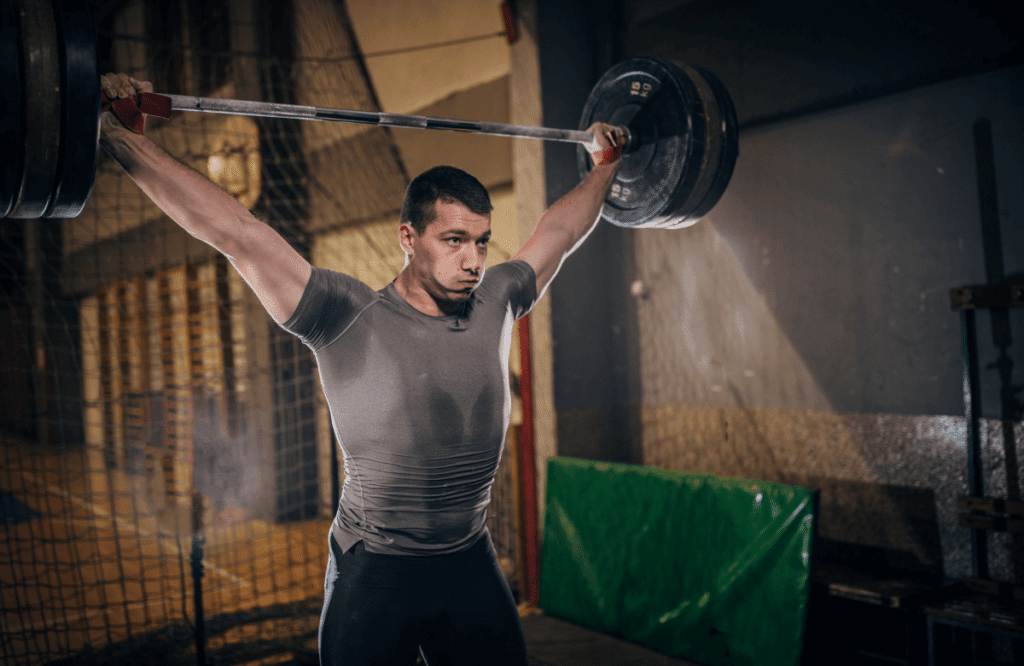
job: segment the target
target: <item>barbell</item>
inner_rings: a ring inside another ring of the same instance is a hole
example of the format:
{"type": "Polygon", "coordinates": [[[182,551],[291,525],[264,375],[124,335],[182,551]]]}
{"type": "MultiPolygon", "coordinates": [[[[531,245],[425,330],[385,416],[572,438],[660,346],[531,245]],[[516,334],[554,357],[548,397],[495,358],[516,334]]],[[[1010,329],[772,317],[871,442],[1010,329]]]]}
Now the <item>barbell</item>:
{"type": "MultiPolygon", "coordinates": [[[[389,127],[446,130],[577,143],[579,174],[584,178],[592,166],[586,146],[594,141],[587,128],[597,121],[625,127],[630,137],[620,167],[606,199],[603,216],[614,225],[635,228],[677,228],[692,225],[719,201],[730,179],[738,154],[738,132],[734,107],[726,89],[714,74],[699,67],[651,57],[633,57],[616,64],[601,77],[587,98],[578,129],[573,130],[272,103],[171,95],[171,110],[370,124],[389,127]]],[[[0,199],[0,218],[72,218],[85,207],[94,184],[99,148],[100,93],[95,31],[88,0],[0,0],[0,78],[4,107],[0,117],[0,154],[3,160],[0,199]]]]}

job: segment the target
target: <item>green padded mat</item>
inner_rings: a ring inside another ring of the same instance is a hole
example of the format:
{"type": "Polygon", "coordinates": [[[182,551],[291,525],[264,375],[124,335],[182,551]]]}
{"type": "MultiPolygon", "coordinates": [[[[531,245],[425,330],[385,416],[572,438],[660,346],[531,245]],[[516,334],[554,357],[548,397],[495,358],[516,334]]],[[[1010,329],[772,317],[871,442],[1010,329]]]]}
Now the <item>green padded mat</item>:
{"type": "Polygon", "coordinates": [[[812,490],[768,482],[672,471],[657,468],[556,457],[548,461],[546,514],[539,604],[546,613],[596,630],[617,634],[668,654],[711,664],[795,665],[799,663],[810,582],[811,545],[813,540],[815,500],[812,490]]]}

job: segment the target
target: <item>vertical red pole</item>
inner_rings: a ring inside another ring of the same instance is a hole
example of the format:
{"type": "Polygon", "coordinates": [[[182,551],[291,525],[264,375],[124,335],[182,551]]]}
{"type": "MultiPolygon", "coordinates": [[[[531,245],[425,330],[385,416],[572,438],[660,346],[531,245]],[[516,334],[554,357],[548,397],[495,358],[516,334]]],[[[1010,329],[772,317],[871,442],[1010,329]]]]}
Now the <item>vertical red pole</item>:
{"type": "Polygon", "coordinates": [[[502,2],[499,7],[501,13],[507,40],[510,45],[517,41],[518,37],[516,22],[516,18],[508,2],[502,2]]]}
{"type": "Polygon", "coordinates": [[[518,332],[521,370],[520,379],[520,391],[523,421],[520,434],[520,459],[523,505],[523,523],[525,547],[525,560],[526,600],[534,607],[539,601],[539,549],[537,490],[535,458],[533,402],[532,395],[532,371],[530,347],[529,316],[521,317],[518,323],[518,332]]]}

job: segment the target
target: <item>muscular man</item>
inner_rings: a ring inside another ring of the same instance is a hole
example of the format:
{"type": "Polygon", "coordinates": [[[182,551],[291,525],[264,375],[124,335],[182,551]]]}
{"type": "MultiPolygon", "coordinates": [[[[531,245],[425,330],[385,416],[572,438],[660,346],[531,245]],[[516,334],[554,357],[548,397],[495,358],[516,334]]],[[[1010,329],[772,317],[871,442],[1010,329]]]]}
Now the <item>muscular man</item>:
{"type": "MultiPolygon", "coordinates": [[[[453,167],[436,167],[415,178],[407,189],[397,236],[407,261],[396,281],[377,292],[348,275],[310,266],[282,237],[206,178],[181,164],[107,112],[103,113],[101,143],[152,200],[187,232],[214,247],[229,259],[279,325],[300,337],[313,351],[347,469],[344,490],[332,528],[320,636],[321,664],[412,664],[420,647],[432,666],[439,664],[526,664],[528,659],[518,614],[484,523],[510,410],[507,364],[513,321],[529,312],[566,258],[595,225],[618,164],[618,146],[624,139],[603,123],[590,128],[597,137],[595,167],[579,185],[545,212],[525,246],[510,260],[485,272],[491,205],[487,191],[475,178],[453,167]]],[[[151,85],[111,73],[100,80],[108,100],[151,91],[151,85]]]]}

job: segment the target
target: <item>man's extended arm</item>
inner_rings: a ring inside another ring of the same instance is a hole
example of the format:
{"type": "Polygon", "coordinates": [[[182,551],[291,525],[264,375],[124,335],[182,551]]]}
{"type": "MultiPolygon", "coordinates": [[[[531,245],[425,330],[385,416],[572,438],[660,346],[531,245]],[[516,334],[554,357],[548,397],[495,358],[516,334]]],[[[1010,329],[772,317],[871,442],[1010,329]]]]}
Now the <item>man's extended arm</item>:
{"type": "MultiPolygon", "coordinates": [[[[561,198],[544,213],[527,242],[513,258],[523,260],[533,266],[537,279],[537,293],[539,298],[553,278],[564,259],[578,247],[594,227],[599,218],[604,201],[619,165],[619,159],[609,163],[595,165],[588,175],[571,191],[561,198]]],[[[618,146],[625,139],[609,125],[598,123],[590,128],[595,135],[600,149],[613,147],[612,136],[618,146]]]]}
{"type": "MultiPolygon", "coordinates": [[[[233,197],[199,173],[176,160],[143,136],[133,133],[122,125],[110,111],[101,114],[101,144],[150,198],[173,220],[194,237],[209,244],[226,256],[257,295],[271,316],[279,323],[286,321],[295,311],[311,273],[310,264],[274,230],[256,218],[233,197]]],[[[101,78],[104,93],[108,98],[123,97],[153,90],[151,86],[122,75],[101,78]]]]}

